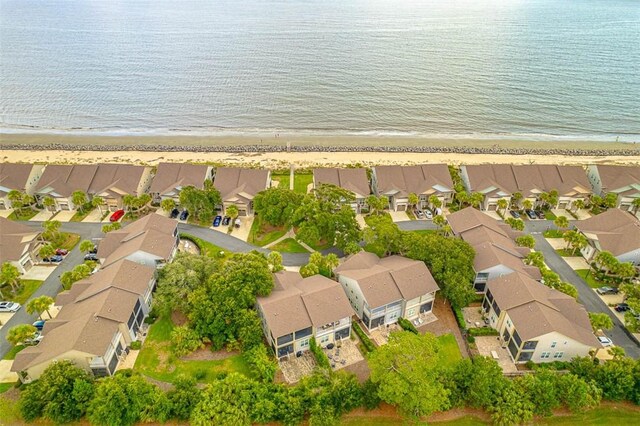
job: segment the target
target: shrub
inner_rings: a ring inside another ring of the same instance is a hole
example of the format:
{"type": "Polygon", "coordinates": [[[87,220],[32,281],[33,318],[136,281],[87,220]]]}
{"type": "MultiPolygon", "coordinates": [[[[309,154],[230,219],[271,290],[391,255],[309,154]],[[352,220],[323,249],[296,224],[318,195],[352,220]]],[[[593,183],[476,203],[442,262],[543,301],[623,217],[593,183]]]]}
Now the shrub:
{"type": "Polygon", "coordinates": [[[151,324],[155,323],[159,315],[158,312],[158,311],[155,307],[153,308],[152,308],[148,315],[145,319],[144,322],[147,324],[151,324]]]}
{"type": "Polygon", "coordinates": [[[196,331],[186,326],[175,327],[171,334],[171,340],[173,343],[173,352],[177,357],[181,357],[198,349],[204,347],[204,345],[200,337],[196,331]]]}
{"type": "Polygon", "coordinates": [[[202,380],[206,378],[207,376],[207,370],[205,369],[199,369],[195,371],[193,375],[196,380],[202,380]]]}
{"type": "Polygon", "coordinates": [[[272,382],[278,367],[275,361],[269,355],[267,347],[263,344],[258,344],[244,352],[243,355],[247,363],[251,365],[259,378],[266,382],[272,382]]]}
{"type": "Polygon", "coordinates": [[[467,336],[467,342],[473,344],[471,343],[475,343],[475,337],[473,335],[469,334],[467,336]]]}
{"type": "Polygon", "coordinates": [[[132,350],[140,350],[141,348],[141,342],[139,341],[132,341],[130,346],[132,350]]]}
{"type": "Polygon", "coordinates": [[[454,313],[458,324],[461,329],[464,330],[466,329],[466,325],[462,311],[460,308],[453,308],[454,313]]]}
{"type": "Polygon", "coordinates": [[[398,324],[405,330],[411,332],[415,334],[419,334],[418,330],[416,328],[410,321],[402,317],[398,319],[398,324]]]}
{"type": "Polygon", "coordinates": [[[368,352],[372,352],[375,350],[375,346],[373,342],[371,340],[364,332],[357,323],[353,323],[352,326],[355,333],[357,334],[361,341],[365,350],[368,352]]]}
{"type": "Polygon", "coordinates": [[[472,328],[468,329],[468,331],[469,335],[474,336],[498,336],[499,332],[496,330],[492,328],[488,327],[482,327],[480,328],[472,328]]]}
{"type": "Polygon", "coordinates": [[[330,362],[328,358],[320,346],[318,346],[316,342],[315,337],[310,338],[310,350],[313,354],[319,367],[327,369],[331,368],[330,362]]]}

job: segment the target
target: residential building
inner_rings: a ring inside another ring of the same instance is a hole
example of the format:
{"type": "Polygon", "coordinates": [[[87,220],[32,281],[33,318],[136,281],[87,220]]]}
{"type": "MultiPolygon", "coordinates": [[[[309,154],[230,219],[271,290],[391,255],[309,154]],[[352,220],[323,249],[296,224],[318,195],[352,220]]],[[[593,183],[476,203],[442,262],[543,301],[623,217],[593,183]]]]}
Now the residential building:
{"type": "Polygon", "coordinates": [[[31,195],[34,194],[36,184],[42,175],[45,166],[37,164],[9,163],[0,163],[0,210],[11,209],[12,204],[8,197],[9,192],[14,190],[31,195]]]}
{"type": "Polygon", "coordinates": [[[511,197],[517,193],[522,195],[522,201],[531,200],[533,207],[541,203],[540,194],[558,191],[558,202],[550,208],[571,209],[575,201],[580,200],[585,201],[590,195],[591,189],[583,167],[577,166],[545,165],[483,164],[461,166],[461,177],[466,188],[470,192],[478,192],[485,196],[480,210],[497,210],[497,204],[500,199],[504,199],[511,203],[511,197]]]}
{"type": "Polygon", "coordinates": [[[222,208],[225,212],[228,206],[233,205],[237,206],[239,212],[239,216],[253,216],[253,200],[256,194],[270,187],[271,180],[270,175],[270,171],[261,169],[234,168],[232,167],[218,167],[215,172],[214,181],[214,186],[220,192],[223,204],[222,208]]]}
{"type": "Polygon", "coordinates": [[[438,197],[444,206],[453,200],[454,186],[447,164],[426,164],[410,166],[377,166],[373,168],[372,177],[372,187],[376,195],[389,197],[389,208],[395,211],[406,211],[409,207],[408,195],[413,193],[417,195],[419,199],[417,209],[426,209],[429,205],[429,198],[434,195],[438,197]]]}
{"type": "Polygon", "coordinates": [[[98,165],[63,165],[53,164],[47,166],[35,187],[34,195],[41,200],[48,196],[52,197],[55,203],[51,209],[55,211],[62,210],[76,210],[78,206],[75,206],[72,200],[72,194],[76,191],[81,191],[88,195],[91,183],[98,169],[98,165]]]}
{"type": "Polygon", "coordinates": [[[602,251],[607,251],[611,253],[621,262],[629,262],[640,267],[640,220],[629,212],[617,209],[610,209],[605,212],[587,219],[575,222],[575,226],[587,239],[588,245],[580,251],[587,261],[591,262],[598,253],[602,251]]]}
{"type": "Polygon", "coordinates": [[[495,278],[488,281],[482,309],[487,314],[491,326],[499,331],[499,340],[507,349],[514,362],[521,363],[532,361],[537,363],[559,361],[568,361],[579,356],[588,356],[590,350],[601,347],[593,333],[587,311],[571,297],[536,281],[524,274],[516,272],[495,278]]]}
{"type": "Polygon", "coordinates": [[[469,207],[447,216],[448,222],[454,234],[468,243],[473,247],[476,253],[474,260],[474,268],[476,275],[474,282],[474,287],[477,292],[484,292],[487,281],[494,278],[514,272],[520,272],[528,275],[535,280],[541,280],[541,275],[539,269],[533,266],[527,266],[523,261],[531,249],[516,246],[514,239],[523,233],[513,230],[508,226],[471,207],[469,207]]]}
{"type": "Polygon", "coordinates": [[[38,251],[42,243],[39,238],[40,232],[37,228],[32,227],[0,217],[0,265],[6,262],[9,262],[14,265],[24,274],[37,262],[37,257],[38,251]]]}
{"type": "Polygon", "coordinates": [[[640,198],[640,166],[625,166],[603,165],[589,165],[587,168],[587,175],[593,189],[593,193],[604,197],[609,193],[613,193],[617,195],[617,208],[636,213],[632,204],[634,200],[640,198]]]}
{"type": "Polygon", "coordinates": [[[355,199],[351,206],[356,213],[360,213],[362,207],[366,206],[366,199],[371,193],[366,170],[363,168],[321,168],[313,170],[313,185],[315,189],[322,184],[331,184],[349,191],[354,195],[355,199]]]}
{"type": "Polygon", "coordinates": [[[173,199],[178,205],[180,192],[184,187],[191,186],[200,189],[204,189],[204,182],[211,179],[212,166],[183,163],[160,163],[154,176],[149,191],[155,202],[159,202],[165,199],[173,199]]]}
{"type": "Polygon", "coordinates": [[[108,210],[115,211],[123,208],[123,196],[128,195],[139,196],[147,192],[151,181],[151,173],[152,169],[148,167],[125,164],[99,164],[88,189],[88,194],[90,197],[99,196],[103,199],[108,210]]]}
{"type": "Polygon", "coordinates": [[[307,350],[311,338],[315,337],[317,344],[323,347],[350,337],[352,310],[339,284],[332,280],[320,275],[303,278],[298,272],[282,271],[274,274],[275,287],[269,296],[257,299],[257,310],[262,321],[263,329],[267,340],[279,358],[307,350]]]}
{"type": "Polygon", "coordinates": [[[177,250],[179,239],[176,221],[160,215],[153,213],[131,223],[119,230],[109,232],[99,244],[97,255],[103,267],[105,267],[122,259],[128,259],[148,266],[161,267],[172,260],[177,250]]]}
{"type": "Polygon", "coordinates": [[[37,346],[31,346],[18,353],[10,370],[18,373],[21,380],[26,383],[38,379],[45,369],[53,362],[60,360],[69,360],[77,366],[99,377],[113,375],[121,362],[125,359],[132,341],[139,339],[144,320],[150,311],[152,295],[156,281],[155,268],[139,264],[129,260],[121,260],[85,279],[75,283],[71,290],[61,293],[55,302],[62,307],[56,318],[46,322],[42,331],[43,339],[37,346]]]}
{"type": "Polygon", "coordinates": [[[414,260],[399,256],[393,256],[381,258],[372,253],[363,251],[351,256],[336,268],[334,272],[355,312],[367,329],[371,330],[397,322],[398,318],[403,317],[409,320],[417,319],[421,315],[431,313],[436,291],[440,290],[424,262],[414,260]]]}

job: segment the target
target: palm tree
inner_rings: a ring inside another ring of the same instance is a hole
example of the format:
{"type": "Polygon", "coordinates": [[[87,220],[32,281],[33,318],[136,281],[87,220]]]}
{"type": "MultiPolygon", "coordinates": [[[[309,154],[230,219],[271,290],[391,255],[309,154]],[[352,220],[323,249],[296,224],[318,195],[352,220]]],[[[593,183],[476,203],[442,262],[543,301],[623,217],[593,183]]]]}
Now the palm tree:
{"type": "Polygon", "coordinates": [[[640,198],[637,198],[633,200],[632,205],[633,209],[633,213],[636,214],[640,208],[640,198]]]}
{"type": "Polygon", "coordinates": [[[636,275],[636,271],[634,265],[629,262],[622,262],[617,265],[614,272],[617,276],[626,281],[632,278],[636,275]]]}
{"type": "Polygon", "coordinates": [[[226,213],[231,219],[230,225],[232,226],[233,225],[233,221],[238,217],[239,213],[238,207],[237,206],[232,204],[226,208],[226,213]]]}
{"type": "Polygon", "coordinates": [[[409,193],[407,198],[410,210],[415,209],[419,201],[419,197],[414,193],[409,193]]]}
{"type": "Polygon", "coordinates": [[[525,199],[522,203],[524,209],[527,210],[531,210],[533,206],[533,204],[531,200],[527,199],[525,199]]]}
{"type": "Polygon", "coordinates": [[[11,263],[7,261],[3,263],[0,272],[0,283],[7,284],[11,287],[14,294],[17,293],[18,289],[20,285],[20,271],[16,266],[11,263]]]}
{"type": "Polygon", "coordinates": [[[42,203],[45,208],[50,211],[51,209],[55,204],[55,200],[50,196],[46,196],[43,200],[42,203]]]}
{"type": "Polygon", "coordinates": [[[469,201],[472,207],[477,208],[479,208],[483,201],[484,201],[484,197],[483,193],[475,192],[470,195],[469,201]]]}
{"type": "Polygon", "coordinates": [[[51,244],[46,244],[41,247],[39,251],[39,255],[42,259],[49,258],[55,254],[55,250],[51,244]]]}
{"type": "Polygon", "coordinates": [[[95,248],[95,244],[90,240],[84,240],[80,243],[79,247],[80,251],[84,253],[87,253],[95,248]]]}
{"type": "Polygon", "coordinates": [[[618,259],[609,252],[607,251],[601,251],[596,255],[594,259],[596,263],[607,271],[607,273],[611,273],[616,268],[619,263],[618,259]]]}
{"type": "Polygon", "coordinates": [[[29,324],[22,324],[12,327],[8,332],[6,338],[7,341],[14,346],[23,343],[24,341],[34,337],[37,333],[37,329],[33,325],[29,324]]]}
{"type": "Polygon", "coordinates": [[[82,191],[78,190],[73,192],[71,198],[72,203],[76,206],[76,209],[79,209],[81,213],[82,212],[84,211],[84,206],[88,201],[86,193],[82,191]]]}
{"type": "Polygon", "coordinates": [[[99,210],[101,216],[103,214],[102,209],[102,207],[105,203],[103,198],[99,196],[94,196],[92,199],[91,203],[94,208],[97,207],[99,210]]]}
{"type": "Polygon", "coordinates": [[[442,202],[439,197],[435,195],[431,195],[429,198],[429,202],[432,208],[433,209],[437,209],[441,207],[442,206],[442,202]]]}
{"type": "Polygon", "coordinates": [[[59,230],[61,226],[61,222],[56,220],[47,220],[49,221],[44,221],[41,226],[45,231],[45,233],[47,237],[44,239],[50,240],[58,236],[59,234],[59,230]]]}
{"type": "Polygon", "coordinates": [[[515,209],[519,209],[520,203],[523,197],[522,193],[518,192],[514,192],[516,193],[513,193],[511,198],[511,202],[515,209]]]}
{"type": "Polygon", "coordinates": [[[507,200],[503,198],[503,199],[498,200],[497,205],[498,209],[502,209],[503,211],[502,215],[506,214],[506,210],[509,204],[507,200]]]}
{"type": "Polygon", "coordinates": [[[584,200],[580,199],[579,199],[572,203],[572,208],[575,208],[574,212],[585,208],[585,204],[584,200]]]}
{"type": "Polygon", "coordinates": [[[460,191],[455,194],[455,199],[458,201],[459,205],[460,208],[469,201],[469,195],[468,193],[464,191],[460,191]]]}
{"type": "Polygon", "coordinates": [[[38,297],[33,299],[28,302],[26,306],[26,311],[30,314],[37,313],[41,321],[42,319],[42,312],[45,310],[51,319],[52,317],[49,311],[49,307],[54,303],[54,299],[52,297],[45,295],[38,297]]]}
{"type": "Polygon", "coordinates": [[[161,201],[160,205],[162,209],[166,212],[171,212],[176,206],[175,200],[171,198],[166,198],[161,201]]]}
{"type": "Polygon", "coordinates": [[[558,228],[562,228],[565,229],[569,226],[569,222],[566,216],[557,216],[555,220],[554,219],[554,223],[558,228]]]}

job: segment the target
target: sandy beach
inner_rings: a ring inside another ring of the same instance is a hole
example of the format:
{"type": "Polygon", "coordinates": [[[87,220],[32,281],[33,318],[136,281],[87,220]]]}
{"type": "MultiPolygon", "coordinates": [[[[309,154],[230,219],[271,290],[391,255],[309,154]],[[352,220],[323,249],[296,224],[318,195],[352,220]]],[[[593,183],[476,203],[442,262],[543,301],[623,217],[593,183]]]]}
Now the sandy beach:
{"type": "Polygon", "coordinates": [[[0,159],[5,162],[82,163],[129,163],[153,165],[163,162],[220,163],[235,165],[268,167],[273,169],[287,168],[292,164],[298,167],[354,165],[441,163],[456,164],[510,163],[515,164],[586,164],[601,163],[625,165],[640,165],[640,149],[634,144],[581,141],[534,141],[471,139],[438,139],[411,137],[330,136],[270,135],[216,136],[94,136],[43,134],[1,134],[0,139],[0,159]],[[598,151],[598,155],[524,155],[480,153],[432,153],[410,152],[412,147],[467,147],[490,149],[498,147],[508,149],[569,149],[598,151]],[[219,146],[234,147],[261,145],[269,145],[281,150],[287,145],[301,147],[327,146],[328,151],[333,147],[349,147],[354,151],[346,152],[299,151],[293,152],[203,152],[181,151],[179,147],[192,150],[201,147],[219,146]],[[406,147],[407,152],[392,152],[356,151],[360,147],[406,147]],[[636,150],[638,155],[606,155],[606,151],[636,150]],[[68,147],[78,146],[83,148],[76,150],[46,149],[52,144],[63,144],[68,147]],[[22,145],[32,149],[3,149],[8,145],[22,145]],[[142,150],[117,150],[123,146],[140,146],[142,150]],[[170,146],[172,150],[153,151],[153,146],[170,146]],[[93,146],[100,147],[94,151],[89,148],[93,146]]]}

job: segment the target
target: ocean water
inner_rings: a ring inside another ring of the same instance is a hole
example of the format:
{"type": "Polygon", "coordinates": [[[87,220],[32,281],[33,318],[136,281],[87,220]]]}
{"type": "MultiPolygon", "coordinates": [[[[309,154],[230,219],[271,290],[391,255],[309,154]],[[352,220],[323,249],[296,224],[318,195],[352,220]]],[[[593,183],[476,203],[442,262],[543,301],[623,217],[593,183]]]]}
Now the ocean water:
{"type": "Polygon", "coordinates": [[[308,132],[470,136],[551,137],[640,141],[640,0],[242,0],[221,1],[109,0],[0,0],[0,127],[4,132],[21,130],[116,133],[225,132],[308,132]]]}

